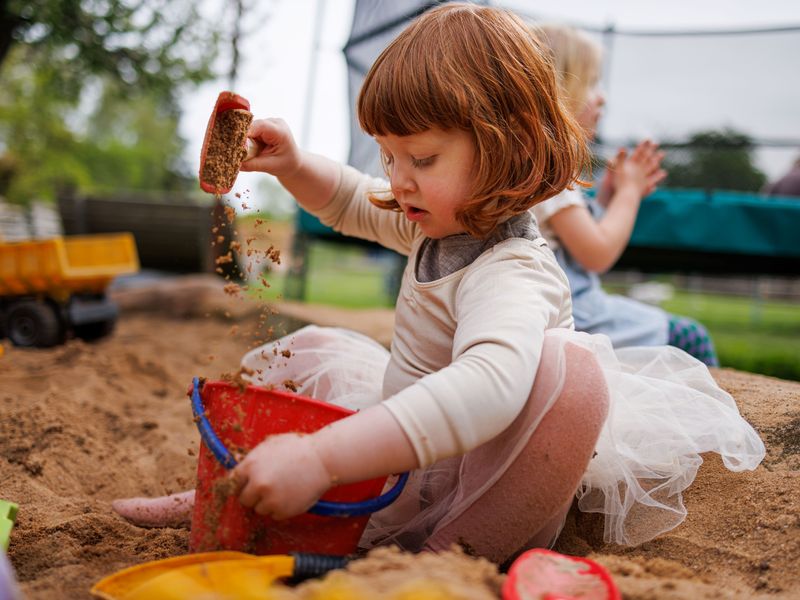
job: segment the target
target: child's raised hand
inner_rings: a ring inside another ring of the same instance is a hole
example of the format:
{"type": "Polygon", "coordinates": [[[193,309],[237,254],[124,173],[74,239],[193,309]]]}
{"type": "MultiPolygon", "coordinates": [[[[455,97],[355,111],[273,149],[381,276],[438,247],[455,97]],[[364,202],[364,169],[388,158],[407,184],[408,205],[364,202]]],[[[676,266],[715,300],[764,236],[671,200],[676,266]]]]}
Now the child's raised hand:
{"type": "Polygon", "coordinates": [[[241,171],[262,171],[278,177],[285,177],[290,176],[296,172],[300,165],[300,151],[287,124],[282,119],[270,118],[256,120],[252,122],[248,132],[248,136],[250,145],[247,157],[241,165],[241,171]]]}
{"type": "Polygon", "coordinates": [[[618,165],[623,162],[627,156],[627,148],[619,148],[614,158],[607,162],[606,169],[601,181],[597,194],[597,200],[602,207],[607,207],[615,191],[614,172],[618,165]]]}
{"type": "Polygon", "coordinates": [[[232,476],[242,485],[239,500],[244,506],[252,508],[259,514],[278,519],[285,519],[305,512],[334,483],[309,436],[297,434],[281,434],[270,437],[251,450],[233,471],[232,476]]]}
{"type": "Polygon", "coordinates": [[[658,145],[650,140],[646,140],[638,144],[630,156],[618,154],[612,171],[614,188],[618,191],[623,188],[629,188],[635,191],[641,198],[650,194],[661,181],[666,177],[667,173],[660,167],[665,153],[659,150],[658,145]]]}

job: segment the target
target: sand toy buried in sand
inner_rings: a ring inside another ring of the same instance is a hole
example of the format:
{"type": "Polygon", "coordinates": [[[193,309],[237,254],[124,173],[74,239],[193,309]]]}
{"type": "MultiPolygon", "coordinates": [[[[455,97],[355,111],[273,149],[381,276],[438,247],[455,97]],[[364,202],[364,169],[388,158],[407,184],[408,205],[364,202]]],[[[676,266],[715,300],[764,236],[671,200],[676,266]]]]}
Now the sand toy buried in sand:
{"type": "Polygon", "coordinates": [[[504,600],[621,600],[621,596],[608,571],[601,565],[587,558],[565,555],[545,549],[535,549],[526,552],[516,559],[509,570],[502,592],[504,600]]]}
{"type": "MultiPolygon", "coordinates": [[[[98,582],[91,590],[92,595],[103,600],[186,600],[212,597],[216,600],[279,600],[286,597],[287,588],[272,586],[277,580],[291,577],[294,583],[345,567],[347,558],[301,554],[259,557],[243,553],[224,551],[183,556],[151,562],[125,569],[98,582]]],[[[564,555],[544,549],[537,549],[524,553],[513,564],[502,590],[502,600],[620,600],[621,596],[607,571],[600,565],[588,559],[564,555]]],[[[328,578],[317,584],[311,597],[320,600],[368,600],[363,584],[356,584],[343,573],[341,577],[328,578]]],[[[458,600],[434,581],[422,579],[411,587],[405,586],[395,595],[385,593],[380,597],[395,600],[458,600]]]]}
{"type": "Polygon", "coordinates": [[[0,550],[7,550],[11,531],[15,523],[18,507],[15,503],[4,500],[0,500],[0,550]]]}
{"type": "Polygon", "coordinates": [[[17,600],[22,598],[17,586],[13,569],[7,559],[5,553],[8,547],[10,534],[15,523],[18,507],[15,503],[4,500],[0,500],[0,600],[17,600]]]}
{"type": "Polygon", "coordinates": [[[290,577],[296,581],[321,575],[331,570],[344,567],[348,560],[342,557],[306,554],[280,555],[261,557],[239,552],[222,551],[194,554],[149,562],[122,570],[98,582],[91,590],[91,595],[104,600],[187,600],[212,596],[216,600],[267,600],[273,597],[270,587],[276,580],[290,577]]]}
{"type": "Polygon", "coordinates": [[[242,162],[258,153],[261,147],[258,143],[247,138],[247,132],[253,117],[250,111],[250,104],[245,98],[230,91],[224,91],[219,94],[208,123],[201,152],[199,173],[200,187],[206,192],[219,195],[228,193],[234,184],[242,162]]]}

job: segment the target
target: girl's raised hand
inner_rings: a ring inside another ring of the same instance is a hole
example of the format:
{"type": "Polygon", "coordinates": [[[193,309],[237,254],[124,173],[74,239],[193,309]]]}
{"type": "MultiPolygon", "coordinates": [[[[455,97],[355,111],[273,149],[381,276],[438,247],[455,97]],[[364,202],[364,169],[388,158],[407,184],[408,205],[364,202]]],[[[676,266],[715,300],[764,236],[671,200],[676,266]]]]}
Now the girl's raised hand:
{"type": "Polygon", "coordinates": [[[661,163],[664,157],[664,152],[659,150],[658,145],[650,140],[645,140],[639,144],[630,155],[617,163],[613,171],[614,181],[614,187],[618,190],[624,187],[629,187],[635,190],[640,197],[644,197],[653,192],[656,187],[667,175],[666,171],[661,168],[661,163]]]}
{"type": "Polygon", "coordinates": [[[275,519],[284,519],[303,513],[315,503],[324,492],[334,484],[309,435],[292,434],[273,435],[250,451],[233,471],[232,475],[242,487],[238,498],[243,506],[253,508],[258,514],[269,516],[275,519]]]}
{"type": "Polygon", "coordinates": [[[282,119],[268,118],[253,121],[248,132],[248,143],[250,144],[247,157],[241,165],[240,171],[262,171],[278,177],[285,177],[293,175],[298,169],[300,165],[300,151],[287,124],[282,119]]]}

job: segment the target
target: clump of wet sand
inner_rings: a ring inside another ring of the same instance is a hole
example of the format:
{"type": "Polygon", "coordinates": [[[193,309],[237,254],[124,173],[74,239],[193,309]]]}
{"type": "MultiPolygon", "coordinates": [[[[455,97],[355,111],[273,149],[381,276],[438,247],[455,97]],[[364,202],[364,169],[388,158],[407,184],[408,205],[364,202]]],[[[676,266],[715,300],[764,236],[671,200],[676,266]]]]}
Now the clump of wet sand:
{"type": "Polygon", "coordinates": [[[216,193],[222,193],[232,187],[238,174],[242,162],[246,156],[247,150],[245,144],[248,129],[252,121],[253,115],[248,111],[241,109],[231,109],[220,113],[215,116],[214,123],[208,142],[200,176],[201,181],[212,186],[216,193]]]}

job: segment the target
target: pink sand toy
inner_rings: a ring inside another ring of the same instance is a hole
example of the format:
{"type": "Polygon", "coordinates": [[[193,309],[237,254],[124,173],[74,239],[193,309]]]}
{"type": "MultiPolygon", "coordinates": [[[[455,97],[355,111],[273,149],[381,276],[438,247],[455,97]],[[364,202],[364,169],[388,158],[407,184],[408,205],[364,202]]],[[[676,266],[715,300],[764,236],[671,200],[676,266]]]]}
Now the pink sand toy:
{"type": "Polygon", "coordinates": [[[621,596],[610,574],[603,566],[587,558],[566,555],[545,549],[534,549],[524,553],[512,564],[502,590],[502,600],[525,600],[530,599],[549,600],[621,600],[621,596]]]}

